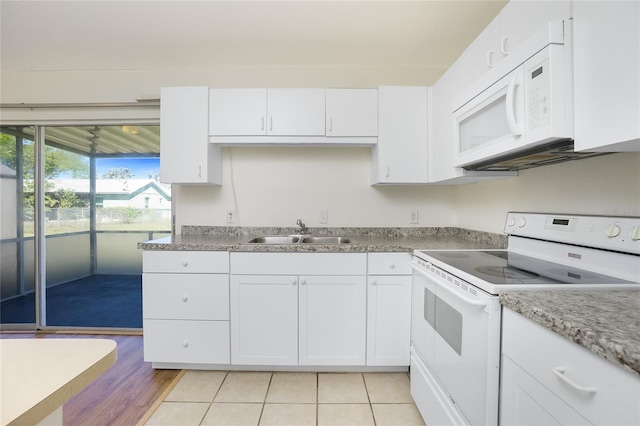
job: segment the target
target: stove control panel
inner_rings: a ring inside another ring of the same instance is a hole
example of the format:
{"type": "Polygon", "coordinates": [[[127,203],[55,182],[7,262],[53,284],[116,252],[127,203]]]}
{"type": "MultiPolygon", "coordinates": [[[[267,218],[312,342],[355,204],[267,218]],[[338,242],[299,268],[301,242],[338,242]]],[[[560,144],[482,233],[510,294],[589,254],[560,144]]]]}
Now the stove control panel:
{"type": "Polygon", "coordinates": [[[597,216],[514,212],[508,212],[504,232],[511,235],[585,246],[636,254],[640,254],[640,217],[597,216]]]}

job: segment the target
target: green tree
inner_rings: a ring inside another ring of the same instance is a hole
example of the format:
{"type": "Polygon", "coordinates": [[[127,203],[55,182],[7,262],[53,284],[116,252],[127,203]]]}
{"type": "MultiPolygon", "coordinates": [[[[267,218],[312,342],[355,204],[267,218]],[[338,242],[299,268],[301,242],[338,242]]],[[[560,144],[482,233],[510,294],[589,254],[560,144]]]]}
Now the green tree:
{"type": "Polygon", "coordinates": [[[106,172],[102,174],[101,178],[106,179],[130,179],[134,177],[130,169],[126,168],[111,168],[106,172]]]}
{"type": "MultiPolygon", "coordinates": [[[[49,146],[45,144],[45,179],[52,179],[63,174],[69,174],[74,178],[89,178],[89,170],[88,157],[49,146]]],[[[18,160],[16,141],[15,137],[6,133],[0,133],[0,160],[2,164],[15,170],[17,168],[18,160]]],[[[34,145],[32,141],[25,141],[23,145],[22,156],[24,175],[24,179],[33,179],[35,167],[34,156],[34,145]]]]}

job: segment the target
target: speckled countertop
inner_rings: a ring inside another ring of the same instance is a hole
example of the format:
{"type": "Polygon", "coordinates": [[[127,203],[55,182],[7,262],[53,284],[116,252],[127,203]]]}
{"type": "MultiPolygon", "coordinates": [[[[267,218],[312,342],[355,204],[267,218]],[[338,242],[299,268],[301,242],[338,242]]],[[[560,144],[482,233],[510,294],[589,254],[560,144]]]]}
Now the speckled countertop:
{"type": "Polygon", "coordinates": [[[596,290],[592,291],[549,291],[527,292],[506,292],[500,295],[500,300],[503,305],[563,336],[585,347],[591,351],[623,367],[640,375],[640,291],[605,291],[596,290]]]}
{"type": "Polygon", "coordinates": [[[184,250],[215,251],[272,252],[411,252],[415,249],[466,249],[505,248],[507,243],[506,235],[496,234],[457,228],[441,227],[393,228],[308,228],[312,236],[339,236],[348,237],[352,242],[348,244],[248,244],[249,240],[256,236],[284,236],[296,234],[296,228],[184,226],[181,234],[140,243],[137,248],[145,250],[184,250]]]}

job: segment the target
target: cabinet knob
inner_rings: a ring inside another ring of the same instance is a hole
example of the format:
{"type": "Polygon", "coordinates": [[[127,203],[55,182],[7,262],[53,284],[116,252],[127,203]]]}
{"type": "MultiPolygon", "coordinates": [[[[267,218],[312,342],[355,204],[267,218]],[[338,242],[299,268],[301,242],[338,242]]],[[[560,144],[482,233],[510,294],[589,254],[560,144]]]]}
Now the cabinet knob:
{"type": "Polygon", "coordinates": [[[185,267],[189,266],[188,265],[188,261],[187,260],[183,260],[182,262],[182,266],[185,267]]]}
{"type": "Polygon", "coordinates": [[[297,284],[297,280],[296,279],[292,279],[291,282],[292,285],[296,285],[297,284]]]}
{"type": "Polygon", "coordinates": [[[182,344],[183,346],[183,347],[187,348],[189,346],[189,342],[188,340],[184,340],[182,344]]]}
{"type": "Polygon", "coordinates": [[[377,285],[377,281],[373,280],[375,281],[371,281],[371,283],[373,286],[377,285]]]}
{"type": "Polygon", "coordinates": [[[187,295],[183,295],[182,297],[182,301],[185,302],[189,301],[188,300],[188,296],[187,295]]]}
{"type": "Polygon", "coordinates": [[[307,281],[305,280],[301,280],[301,284],[304,285],[308,284],[307,283],[307,281]]]}
{"type": "Polygon", "coordinates": [[[396,264],[392,262],[390,264],[389,262],[389,267],[390,269],[394,269],[396,268],[396,264]]]}

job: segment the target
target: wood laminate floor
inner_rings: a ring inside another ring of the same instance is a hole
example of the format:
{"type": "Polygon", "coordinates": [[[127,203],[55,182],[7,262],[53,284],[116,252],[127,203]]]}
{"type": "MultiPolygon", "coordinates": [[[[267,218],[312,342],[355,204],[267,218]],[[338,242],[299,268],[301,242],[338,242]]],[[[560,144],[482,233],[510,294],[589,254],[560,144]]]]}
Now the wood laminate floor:
{"type": "Polygon", "coordinates": [[[113,425],[132,426],[138,424],[152,407],[163,399],[182,374],[181,370],[153,370],[151,364],[143,362],[143,341],[141,335],[72,334],[50,333],[21,333],[1,332],[0,338],[108,338],[117,342],[117,361],[108,371],[65,404],[63,411],[65,426],[88,425],[92,426],[113,425]]]}

